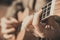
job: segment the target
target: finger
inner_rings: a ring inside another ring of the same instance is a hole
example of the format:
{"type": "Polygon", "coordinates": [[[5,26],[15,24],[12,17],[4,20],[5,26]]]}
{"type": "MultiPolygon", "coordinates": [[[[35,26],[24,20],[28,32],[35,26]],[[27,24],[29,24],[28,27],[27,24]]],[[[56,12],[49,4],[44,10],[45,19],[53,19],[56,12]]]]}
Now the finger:
{"type": "Polygon", "coordinates": [[[10,27],[11,24],[13,28],[13,24],[15,28],[18,23],[19,22],[15,19],[13,18],[9,18],[11,19],[9,20],[3,17],[2,19],[1,17],[1,23],[2,29],[4,27],[5,28],[10,27]]]}
{"type": "Polygon", "coordinates": [[[18,23],[18,22],[15,18],[9,17],[11,18],[7,19],[6,23],[9,24],[18,23]]]}
{"type": "Polygon", "coordinates": [[[5,34],[11,33],[15,31],[15,29],[13,28],[9,29],[4,29],[6,30],[2,29],[2,33],[5,34]]]}
{"type": "Polygon", "coordinates": [[[37,37],[39,37],[39,36],[34,29],[33,35],[37,37]]]}
{"type": "Polygon", "coordinates": [[[2,30],[4,30],[8,27],[12,27],[13,26],[5,23],[8,21],[6,18],[2,18],[1,21],[1,26],[2,30]]]}
{"type": "Polygon", "coordinates": [[[6,20],[7,22],[6,18],[1,18],[1,28],[6,28],[6,20]]]}
{"type": "Polygon", "coordinates": [[[40,21],[40,17],[42,10],[40,10],[40,11],[34,14],[34,16],[33,20],[32,25],[35,26],[39,25],[40,21]]]}
{"type": "Polygon", "coordinates": [[[29,31],[33,33],[34,28],[33,25],[28,25],[28,28],[27,26],[26,31],[29,31]]]}
{"type": "Polygon", "coordinates": [[[15,28],[17,25],[16,24],[12,25],[11,24],[1,23],[2,25],[1,26],[1,30],[10,29],[11,28],[15,28]]]}
{"type": "Polygon", "coordinates": [[[16,28],[19,24],[20,23],[13,23],[9,22],[11,23],[6,23],[6,28],[14,28],[12,27],[16,28]]]}
{"type": "Polygon", "coordinates": [[[40,16],[42,12],[42,9],[41,9],[36,13],[40,16]]]}
{"type": "Polygon", "coordinates": [[[6,28],[8,29],[11,28],[15,28],[20,24],[18,23],[9,23],[11,24],[6,24],[6,28]]]}
{"type": "Polygon", "coordinates": [[[33,19],[33,15],[29,16],[27,16],[23,21],[22,25],[22,29],[26,28],[29,24],[31,24],[33,19]]]}
{"type": "Polygon", "coordinates": [[[9,17],[11,18],[4,18],[4,16],[1,20],[7,23],[18,23],[18,22],[15,18],[9,17]]]}
{"type": "Polygon", "coordinates": [[[10,18],[11,23],[18,23],[18,21],[14,18],[10,18]]]}
{"type": "Polygon", "coordinates": [[[6,39],[11,39],[12,37],[16,37],[12,34],[8,35],[9,34],[5,34],[2,36],[6,39]]]}
{"type": "Polygon", "coordinates": [[[38,35],[35,36],[39,37],[44,38],[44,36],[45,36],[43,32],[39,32],[38,30],[34,30],[34,33],[38,35]]]}

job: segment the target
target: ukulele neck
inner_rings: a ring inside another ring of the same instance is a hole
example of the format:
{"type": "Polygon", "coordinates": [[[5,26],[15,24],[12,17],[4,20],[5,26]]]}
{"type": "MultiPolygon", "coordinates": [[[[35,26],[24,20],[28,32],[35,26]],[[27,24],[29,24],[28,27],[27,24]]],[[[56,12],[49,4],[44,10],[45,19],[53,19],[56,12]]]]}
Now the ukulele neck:
{"type": "Polygon", "coordinates": [[[53,15],[53,12],[55,4],[55,0],[52,0],[48,2],[42,9],[43,10],[41,16],[41,20],[44,20],[48,18],[53,15]]]}

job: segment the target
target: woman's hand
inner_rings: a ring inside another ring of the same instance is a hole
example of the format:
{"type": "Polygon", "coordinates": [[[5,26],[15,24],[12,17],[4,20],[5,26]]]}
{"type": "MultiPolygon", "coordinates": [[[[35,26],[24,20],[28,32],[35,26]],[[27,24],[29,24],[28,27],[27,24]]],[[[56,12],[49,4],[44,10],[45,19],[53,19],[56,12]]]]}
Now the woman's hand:
{"type": "Polygon", "coordinates": [[[29,16],[25,16],[27,17],[23,19],[25,20],[23,20],[20,32],[18,33],[17,40],[23,40],[23,38],[24,38],[27,27],[31,24],[33,17],[33,15],[29,16]]]}
{"type": "Polygon", "coordinates": [[[21,30],[18,35],[17,40],[23,40],[25,33],[26,29],[27,31],[32,31],[34,34],[38,35],[38,36],[43,38],[44,37],[44,33],[43,30],[42,31],[43,27],[40,25],[40,15],[41,15],[42,10],[41,10],[33,15],[27,16],[24,19],[22,23],[21,30]],[[28,29],[28,30],[27,29],[28,29]]]}
{"type": "Polygon", "coordinates": [[[31,16],[27,16],[23,21],[22,24],[22,28],[20,29],[26,29],[28,25],[29,26],[32,22],[33,19],[33,15],[29,15],[31,16]]]}
{"type": "Polygon", "coordinates": [[[34,18],[33,19],[32,24],[34,28],[34,32],[33,30],[35,36],[39,37],[44,38],[45,34],[44,36],[44,29],[40,23],[40,18],[42,11],[41,9],[39,12],[38,10],[38,12],[34,14],[34,18]]]}
{"type": "Polygon", "coordinates": [[[32,31],[33,34],[42,38],[44,38],[45,34],[44,36],[44,29],[40,23],[40,17],[42,10],[41,10],[37,12],[33,15],[27,16],[23,21],[22,25],[22,29],[26,29],[27,31],[32,31]],[[27,30],[27,29],[28,29],[29,30],[27,30]]]}
{"type": "Polygon", "coordinates": [[[1,33],[2,33],[4,38],[7,39],[13,38],[14,40],[15,35],[10,33],[14,33],[15,31],[16,26],[17,28],[18,21],[14,18],[3,18],[5,17],[1,18],[1,33]]]}

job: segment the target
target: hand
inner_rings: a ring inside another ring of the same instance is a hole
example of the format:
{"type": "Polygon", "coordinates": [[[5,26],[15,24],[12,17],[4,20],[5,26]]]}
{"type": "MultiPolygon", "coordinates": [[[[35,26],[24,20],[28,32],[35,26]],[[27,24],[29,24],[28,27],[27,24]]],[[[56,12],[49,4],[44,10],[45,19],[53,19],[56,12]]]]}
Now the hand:
{"type": "Polygon", "coordinates": [[[7,39],[14,37],[12,38],[16,37],[12,34],[9,33],[14,33],[15,31],[16,26],[17,28],[18,21],[14,18],[3,18],[5,17],[1,18],[1,33],[2,33],[4,38],[7,39]]]}
{"type": "Polygon", "coordinates": [[[42,38],[44,38],[45,34],[44,36],[44,28],[43,28],[41,23],[40,22],[40,18],[42,10],[38,11],[38,12],[34,14],[34,18],[33,19],[32,24],[34,28],[34,33],[38,38],[38,36],[42,38]]]}
{"type": "Polygon", "coordinates": [[[26,31],[34,31],[32,32],[38,36],[43,38],[44,36],[44,29],[40,23],[40,17],[42,10],[40,10],[40,11],[34,14],[35,15],[28,16],[24,19],[22,25],[22,29],[29,29],[26,31]]]}
{"type": "Polygon", "coordinates": [[[22,24],[22,28],[20,29],[26,29],[28,25],[29,26],[32,22],[33,18],[33,15],[29,16],[28,16],[23,20],[22,24]]]}
{"type": "Polygon", "coordinates": [[[35,15],[26,16],[24,19],[22,23],[21,30],[18,35],[17,40],[21,39],[22,40],[23,40],[25,34],[25,30],[29,31],[33,31],[32,32],[40,37],[44,37],[44,33],[42,29],[43,29],[41,25],[40,26],[40,21],[41,9],[40,11],[34,14],[35,15]],[[39,28],[40,28],[40,29],[39,30],[39,28]]]}
{"type": "Polygon", "coordinates": [[[17,40],[23,40],[24,36],[25,36],[26,28],[31,24],[33,17],[33,15],[29,16],[26,16],[26,19],[25,17],[22,23],[21,29],[17,36],[17,40]]]}
{"type": "Polygon", "coordinates": [[[29,15],[29,10],[30,9],[26,8],[25,9],[23,12],[19,11],[17,15],[18,15],[18,19],[20,23],[21,22],[23,21],[25,17],[29,15]]]}

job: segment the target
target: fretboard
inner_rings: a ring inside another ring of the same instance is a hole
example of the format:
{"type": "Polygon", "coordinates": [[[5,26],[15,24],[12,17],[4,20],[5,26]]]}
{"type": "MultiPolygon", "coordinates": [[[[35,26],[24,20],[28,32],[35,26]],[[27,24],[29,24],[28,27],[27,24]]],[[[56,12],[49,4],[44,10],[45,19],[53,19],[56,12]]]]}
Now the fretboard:
{"type": "Polygon", "coordinates": [[[42,9],[42,15],[41,20],[42,20],[49,16],[50,15],[50,11],[52,2],[51,1],[45,5],[42,9]]]}
{"type": "Polygon", "coordinates": [[[52,0],[46,4],[42,9],[43,11],[42,10],[41,20],[43,20],[51,16],[52,15],[53,15],[54,6],[55,4],[55,0],[52,0]]]}

